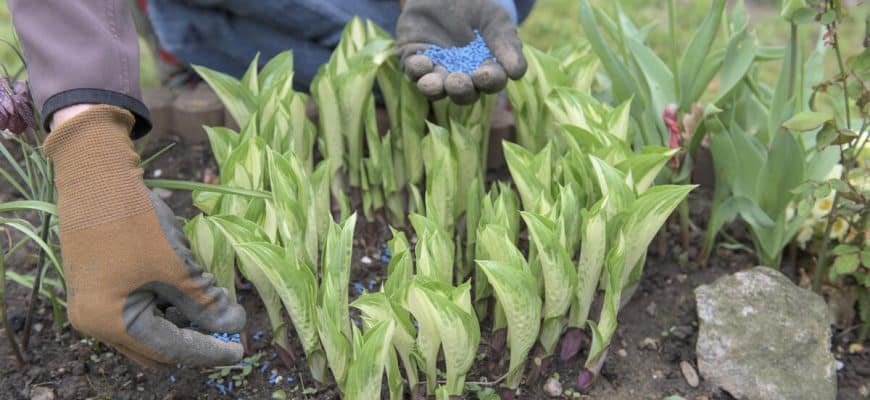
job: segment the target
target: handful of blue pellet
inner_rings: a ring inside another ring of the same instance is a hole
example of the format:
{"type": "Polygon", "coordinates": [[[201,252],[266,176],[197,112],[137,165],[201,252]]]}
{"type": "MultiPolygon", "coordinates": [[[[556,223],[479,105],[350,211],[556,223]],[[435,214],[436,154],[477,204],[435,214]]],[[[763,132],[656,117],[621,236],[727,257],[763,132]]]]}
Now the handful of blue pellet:
{"type": "Polygon", "coordinates": [[[222,333],[214,332],[216,333],[212,333],[212,336],[223,342],[227,342],[240,343],[240,334],[236,333],[234,334],[222,333]]]}
{"type": "Polygon", "coordinates": [[[417,53],[427,56],[432,60],[433,64],[441,65],[450,72],[461,72],[471,75],[482,64],[487,60],[496,59],[478,31],[475,29],[475,39],[467,45],[460,47],[443,48],[436,45],[432,45],[424,51],[420,51],[417,53]]]}

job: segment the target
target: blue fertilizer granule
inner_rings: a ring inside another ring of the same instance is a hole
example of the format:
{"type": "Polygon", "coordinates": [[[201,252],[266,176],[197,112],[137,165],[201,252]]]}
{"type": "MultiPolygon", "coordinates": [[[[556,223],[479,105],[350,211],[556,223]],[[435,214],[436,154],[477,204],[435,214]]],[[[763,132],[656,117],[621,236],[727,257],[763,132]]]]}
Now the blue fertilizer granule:
{"type": "Polygon", "coordinates": [[[257,331],[252,337],[253,340],[255,341],[259,341],[263,338],[264,334],[262,331],[257,331]]]}
{"type": "Polygon", "coordinates": [[[461,72],[471,75],[485,60],[496,59],[478,31],[475,30],[475,39],[467,45],[460,47],[443,48],[436,45],[432,45],[424,51],[419,51],[418,54],[426,55],[432,60],[433,64],[444,66],[450,72],[461,72]]]}
{"type": "Polygon", "coordinates": [[[234,334],[222,333],[214,332],[216,333],[212,333],[212,336],[223,342],[227,342],[240,343],[240,334],[236,333],[234,334]]]}

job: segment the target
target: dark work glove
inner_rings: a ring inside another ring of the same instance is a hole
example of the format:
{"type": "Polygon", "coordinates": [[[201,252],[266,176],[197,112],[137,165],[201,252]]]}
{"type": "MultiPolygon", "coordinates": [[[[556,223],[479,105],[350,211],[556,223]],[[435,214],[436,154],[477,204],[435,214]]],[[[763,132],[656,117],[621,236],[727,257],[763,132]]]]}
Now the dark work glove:
{"type": "Polygon", "coordinates": [[[472,103],[478,99],[480,93],[497,93],[505,87],[508,78],[516,80],[523,76],[527,68],[516,26],[508,13],[502,6],[491,0],[408,0],[398,20],[397,27],[397,45],[405,73],[416,82],[419,90],[426,96],[434,100],[449,96],[455,103],[463,105],[472,103]],[[471,76],[461,72],[449,73],[443,66],[435,65],[429,57],[417,53],[426,50],[432,44],[445,48],[465,46],[475,39],[477,29],[497,60],[483,63],[471,76]]]}

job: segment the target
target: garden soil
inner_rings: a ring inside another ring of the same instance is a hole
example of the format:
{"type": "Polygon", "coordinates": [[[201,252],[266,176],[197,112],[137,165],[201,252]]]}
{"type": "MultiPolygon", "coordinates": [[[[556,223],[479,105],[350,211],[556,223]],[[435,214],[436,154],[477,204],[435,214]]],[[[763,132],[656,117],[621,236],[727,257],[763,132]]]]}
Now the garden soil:
{"type": "MultiPolygon", "coordinates": [[[[272,348],[266,314],[254,291],[242,289],[240,293],[249,317],[245,338],[249,354],[262,353],[260,364],[246,377],[244,386],[222,395],[214,383],[208,384],[208,375],[217,371],[178,366],[165,370],[146,369],[102,346],[86,340],[66,324],[58,332],[52,323],[50,302],[40,299],[28,365],[19,368],[10,352],[4,332],[0,327],[0,399],[271,399],[275,391],[282,390],[288,399],[339,399],[335,386],[315,384],[306,371],[301,349],[297,344],[292,352],[296,359],[286,366],[272,348]]],[[[567,392],[554,398],[610,399],[661,399],[675,394],[689,400],[731,399],[729,395],[702,379],[697,387],[690,386],[681,369],[681,362],[687,362],[695,368],[695,345],[697,338],[697,322],[693,288],[710,283],[721,276],[754,267],[754,258],[742,251],[719,248],[707,267],[701,268],[695,260],[704,234],[694,229],[691,236],[692,246],[685,255],[679,243],[679,226],[671,221],[664,243],[656,239],[650,249],[643,278],[634,298],[619,314],[619,326],[601,375],[588,393],[573,396],[567,392]]],[[[388,228],[379,222],[359,222],[356,236],[350,290],[354,298],[362,288],[377,288],[386,273],[378,253],[389,236],[388,228]]],[[[200,181],[213,179],[217,168],[206,145],[175,146],[147,168],[146,176],[200,181]]],[[[844,367],[838,372],[839,399],[859,399],[870,386],[870,352],[866,349],[851,354],[847,349],[856,338],[856,329],[834,330],[831,347],[844,367]]],[[[516,399],[547,399],[543,389],[546,378],[557,375],[563,387],[570,390],[586,354],[580,354],[579,358],[565,364],[554,359],[549,370],[538,382],[525,382],[516,399]]],[[[482,327],[481,358],[466,379],[486,388],[503,373],[504,364],[485,358],[490,335],[485,323],[482,327]]],[[[29,299],[29,291],[9,281],[7,293],[12,328],[19,334],[29,299]]],[[[709,209],[709,193],[695,192],[690,197],[693,222],[704,227],[709,209]]],[[[187,217],[195,215],[189,193],[164,191],[163,195],[178,214],[187,217]]],[[[20,273],[31,273],[35,263],[33,253],[12,258],[10,267],[20,273]]],[[[164,138],[148,146],[152,152],[169,142],[172,138],[164,138]]],[[[784,272],[797,281],[800,277],[794,266],[786,266],[784,272]]],[[[735,225],[730,231],[736,238],[747,238],[735,225]]],[[[1,186],[4,201],[11,200],[9,187],[1,186]]],[[[467,398],[478,398],[473,392],[467,398]]]]}

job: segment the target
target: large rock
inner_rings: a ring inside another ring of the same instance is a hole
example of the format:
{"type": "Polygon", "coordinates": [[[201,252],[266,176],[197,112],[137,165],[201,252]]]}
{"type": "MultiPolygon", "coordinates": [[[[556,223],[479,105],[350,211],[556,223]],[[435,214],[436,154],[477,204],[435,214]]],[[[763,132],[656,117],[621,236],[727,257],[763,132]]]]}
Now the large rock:
{"type": "Polygon", "coordinates": [[[699,372],[704,378],[740,399],[836,399],[836,363],[830,351],[831,334],[827,307],[820,296],[796,286],[785,275],[766,267],[756,268],[721,278],[712,284],[698,287],[695,291],[700,322],[697,352],[699,372]]]}

